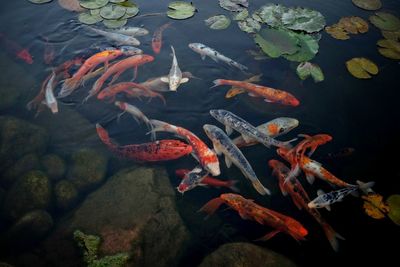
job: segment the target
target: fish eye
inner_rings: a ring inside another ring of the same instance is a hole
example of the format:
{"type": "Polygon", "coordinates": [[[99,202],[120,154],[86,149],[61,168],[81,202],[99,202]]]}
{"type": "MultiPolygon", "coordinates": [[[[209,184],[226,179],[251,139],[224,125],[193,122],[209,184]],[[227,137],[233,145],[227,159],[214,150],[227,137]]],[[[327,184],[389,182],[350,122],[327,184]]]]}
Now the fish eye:
{"type": "Polygon", "coordinates": [[[280,130],[277,132],[282,133],[286,130],[282,127],[278,129],[280,130]]]}

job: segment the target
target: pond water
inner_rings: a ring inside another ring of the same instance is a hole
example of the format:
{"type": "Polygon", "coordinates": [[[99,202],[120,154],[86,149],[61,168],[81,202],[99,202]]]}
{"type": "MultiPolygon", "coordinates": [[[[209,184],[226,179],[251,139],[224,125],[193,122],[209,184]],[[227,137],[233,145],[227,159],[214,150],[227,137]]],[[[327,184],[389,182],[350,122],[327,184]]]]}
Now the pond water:
{"type": "MultiPolygon", "coordinates": [[[[300,121],[299,126],[278,140],[289,140],[302,133],[311,135],[325,133],[332,136],[333,140],[316,151],[315,158],[334,174],[351,183],[357,180],[376,182],[373,190],[386,197],[399,192],[399,172],[396,152],[400,149],[399,132],[398,89],[399,62],[380,56],[375,43],[382,38],[380,30],[371,24],[368,33],[351,36],[347,41],[336,40],[322,30],[318,53],[312,62],[319,65],[325,74],[324,82],[314,83],[311,78],[303,81],[295,74],[298,63],[288,61],[283,58],[256,61],[245,51],[257,48],[251,35],[241,31],[234,21],[226,30],[210,30],[203,21],[212,15],[224,14],[230,17],[231,13],[221,8],[216,1],[192,1],[198,10],[193,17],[185,20],[172,20],[164,15],[130,18],[127,26],[143,26],[151,33],[139,38],[145,54],[154,55],[151,46],[152,33],[165,23],[173,21],[172,25],[163,32],[161,53],[156,55],[154,61],[139,67],[137,81],[142,82],[152,77],[166,75],[171,67],[170,45],[174,46],[181,71],[189,71],[198,78],[181,85],[177,92],[165,92],[166,106],[158,98],[148,101],[117,96],[117,100],[126,101],[138,107],[148,118],[160,120],[189,129],[210,146],[212,145],[202,128],[205,123],[223,126],[209,115],[210,109],[227,109],[254,125],[258,125],[278,117],[292,117],[300,121]],[[214,79],[246,80],[250,75],[222,63],[217,63],[209,58],[203,60],[189,48],[187,44],[196,42],[205,44],[249,68],[251,74],[264,74],[259,84],[282,89],[296,96],[300,103],[296,108],[270,103],[243,94],[227,99],[225,95],[229,87],[223,86],[210,89],[214,79]],[[367,57],[379,65],[380,73],[369,80],[355,79],[346,69],[345,62],[354,57],[367,57]],[[356,150],[351,156],[327,159],[327,154],[339,151],[350,146],[356,150]]],[[[100,123],[119,144],[139,144],[151,141],[144,124],[138,124],[127,114],[118,119],[119,109],[112,103],[94,98],[82,103],[92,82],[59,101],[59,114],[52,115],[47,108],[35,118],[35,111],[26,111],[25,104],[38,93],[41,83],[51,72],[51,68],[78,56],[87,57],[97,52],[96,47],[113,45],[104,38],[89,32],[77,22],[77,14],[61,8],[56,1],[37,6],[26,1],[4,1],[0,8],[0,33],[27,49],[33,56],[33,64],[28,64],[17,58],[2,45],[0,68],[1,96],[6,97],[10,88],[18,92],[18,97],[12,105],[1,110],[1,115],[15,117],[43,127],[49,131],[49,145],[39,155],[56,153],[66,161],[84,146],[96,150],[110,158],[104,175],[109,178],[119,170],[136,164],[115,157],[97,138],[95,124],[100,123]],[[51,44],[55,51],[55,59],[50,66],[43,62],[44,47],[51,44]]],[[[331,249],[320,226],[304,211],[299,211],[289,198],[282,195],[267,163],[271,159],[280,159],[274,150],[259,145],[242,149],[263,184],[272,190],[272,196],[261,196],[254,190],[236,167],[227,168],[221,156],[222,179],[239,179],[240,194],[264,206],[290,216],[300,221],[310,231],[306,241],[296,242],[288,235],[280,234],[265,243],[252,241],[273,229],[248,220],[242,220],[235,211],[222,209],[207,220],[203,220],[205,215],[196,212],[208,201],[230,191],[225,188],[198,187],[182,195],[175,190],[174,198],[179,214],[191,235],[175,262],[169,262],[167,266],[197,266],[210,253],[223,244],[233,242],[249,242],[282,254],[300,266],[334,266],[346,264],[369,265],[373,262],[384,264],[396,260],[398,247],[394,245],[400,238],[398,226],[388,219],[374,220],[363,212],[361,199],[350,197],[332,207],[332,211],[321,210],[322,215],[336,231],[347,239],[340,242],[340,250],[336,253],[331,249]]],[[[66,211],[54,208],[54,202],[47,210],[53,218],[54,224],[46,234],[31,244],[29,240],[12,245],[4,238],[0,259],[19,266],[52,266],[42,242],[74,215],[89,194],[98,190],[110,179],[107,178],[95,186],[81,191],[77,203],[66,211]]],[[[251,0],[249,10],[254,11],[267,2],[278,3],[289,7],[296,6],[307,7],[322,12],[329,26],[345,16],[358,16],[367,20],[373,12],[357,8],[350,0],[334,1],[308,1],[304,0],[276,1],[251,0]]],[[[173,172],[180,168],[193,169],[197,164],[196,160],[189,156],[165,163],[139,164],[143,166],[166,168],[171,186],[176,187],[180,181],[173,172]]],[[[166,12],[169,1],[152,1],[136,0],[142,14],[166,12]]],[[[305,179],[300,178],[311,198],[315,198],[317,189],[331,190],[326,183],[318,181],[312,186],[306,185],[305,179]]],[[[383,0],[382,10],[400,15],[400,2],[396,0],[383,0]]],[[[1,234],[6,237],[15,220],[1,219],[1,234]]],[[[1,169],[2,175],[19,158],[12,158],[1,169]]],[[[130,81],[133,72],[127,70],[118,81],[130,81]]],[[[6,197],[13,184],[3,185],[2,194],[6,197]]],[[[159,133],[156,137],[174,139],[173,134],[159,133]]],[[[61,255],[58,266],[77,266],[63,263],[61,255]]],[[[88,234],[98,234],[95,230],[85,229],[88,234]]],[[[83,262],[77,253],[76,262],[83,262]]]]}

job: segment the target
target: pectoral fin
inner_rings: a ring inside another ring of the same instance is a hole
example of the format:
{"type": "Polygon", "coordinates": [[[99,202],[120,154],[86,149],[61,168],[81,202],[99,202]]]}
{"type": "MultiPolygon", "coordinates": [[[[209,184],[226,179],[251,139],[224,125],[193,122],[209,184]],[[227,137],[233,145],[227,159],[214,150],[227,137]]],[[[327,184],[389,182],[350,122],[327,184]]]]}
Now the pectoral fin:
{"type": "Polygon", "coordinates": [[[254,139],[246,135],[241,134],[243,135],[242,136],[245,142],[248,143],[252,142],[253,140],[254,139]]]}
{"type": "Polygon", "coordinates": [[[202,54],[201,57],[202,60],[205,60],[206,56],[205,54],[202,54]]]}
{"type": "Polygon", "coordinates": [[[221,155],[222,153],[222,152],[217,145],[213,144],[213,148],[215,152],[217,155],[221,155]]]}
{"type": "Polygon", "coordinates": [[[230,126],[225,126],[225,130],[228,136],[230,136],[232,134],[233,130],[230,126]]]}
{"type": "Polygon", "coordinates": [[[313,184],[315,180],[315,176],[314,175],[310,173],[306,173],[306,178],[309,184],[313,184]]]}
{"type": "Polygon", "coordinates": [[[169,83],[169,78],[166,76],[162,77],[161,76],[160,80],[165,83],[169,83]]]}
{"type": "Polygon", "coordinates": [[[182,78],[180,81],[181,84],[186,83],[189,81],[189,78],[182,78]]]}
{"type": "Polygon", "coordinates": [[[248,95],[252,97],[257,97],[259,96],[251,92],[249,92],[248,95]]]}
{"type": "Polygon", "coordinates": [[[232,162],[226,155],[225,157],[225,161],[227,168],[230,168],[232,164],[232,162]]]}

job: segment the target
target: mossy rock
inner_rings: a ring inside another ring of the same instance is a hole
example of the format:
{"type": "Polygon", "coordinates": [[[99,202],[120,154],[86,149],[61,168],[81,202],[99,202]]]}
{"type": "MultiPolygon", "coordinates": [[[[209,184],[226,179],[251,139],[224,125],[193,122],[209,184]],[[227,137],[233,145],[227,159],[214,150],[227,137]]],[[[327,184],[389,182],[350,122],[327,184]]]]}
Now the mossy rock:
{"type": "Polygon", "coordinates": [[[41,159],[41,163],[45,172],[51,180],[58,180],[62,179],[66,171],[66,164],[64,160],[62,158],[55,154],[46,154],[48,155],[44,155],[41,159]]]}
{"type": "Polygon", "coordinates": [[[20,92],[19,91],[14,89],[15,88],[9,88],[9,86],[1,85],[0,86],[0,111],[2,111],[10,108],[16,105],[20,96],[20,92]]]}
{"type": "Polygon", "coordinates": [[[49,179],[43,172],[39,171],[30,171],[23,176],[17,179],[17,181],[12,185],[10,189],[7,193],[4,201],[3,208],[3,213],[6,218],[11,220],[15,220],[19,218],[23,215],[30,211],[37,209],[46,209],[49,207],[51,198],[51,184],[49,179]]]}
{"type": "Polygon", "coordinates": [[[31,170],[35,170],[40,169],[40,163],[39,159],[37,155],[33,153],[30,153],[25,155],[14,163],[14,164],[5,171],[0,178],[1,184],[6,186],[10,186],[18,177],[31,170]]]}
{"type": "Polygon", "coordinates": [[[59,209],[66,210],[70,209],[71,208],[77,203],[78,197],[78,192],[75,186],[69,181],[65,180],[61,180],[55,185],[54,189],[54,193],[56,201],[56,205],[59,209]]]}

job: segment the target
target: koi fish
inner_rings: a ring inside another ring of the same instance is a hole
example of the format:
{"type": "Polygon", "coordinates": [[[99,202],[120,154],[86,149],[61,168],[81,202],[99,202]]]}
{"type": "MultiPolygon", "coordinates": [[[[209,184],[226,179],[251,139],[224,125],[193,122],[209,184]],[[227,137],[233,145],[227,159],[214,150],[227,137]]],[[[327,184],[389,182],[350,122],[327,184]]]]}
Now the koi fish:
{"type": "Polygon", "coordinates": [[[140,41],[135,38],[136,37],[129,36],[122,34],[114,32],[110,32],[86,26],[87,28],[96,33],[103,36],[108,39],[112,41],[114,41],[119,45],[123,45],[138,46],[140,45],[140,41]]]}
{"type": "Polygon", "coordinates": [[[112,66],[108,68],[108,69],[95,83],[92,88],[89,92],[89,94],[84,101],[86,101],[92,96],[96,95],[99,91],[105,82],[109,77],[113,75],[113,77],[109,85],[111,85],[123,72],[129,68],[134,68],[134,80],[137,75],[137,71],[139,66],[154,60],[154,57],[147,55],[136,55],[122,60],[116,63],[112,66]]]}
{"type": "Polygon", "coordinates": [[[241,70],[242,71],[244,71],[248,69],[247,67],[225,56],[213,49],[203,44],[199,43],[190,43],[188,46],[195,52],[199,54],[200,54],[202,60],[203,60],[208,56],[216,62],[222,61],[223,62],[229,65],[237,68],[241,70]]]}
{"type": "Polygon", "coordinates": [[[58,113],[58,106],[57,101],[54,95],[53,91],[56,84],[56,73],[53,71],[52,75],[48,82],[46,86],[45,95],[45,104],[49,107],[53,114],[58,113]]]}
{"type": "Polygon", "coordinates": [[[139,36],[143,36],[149,34],[149,32],[147,29],[139,27],[123,27],[112,31],[116,33],[117,33],[134,37],[139,36]]]}
{"type": "Polygon", "coordinates": [[[346,196],[358,190],[360,190],[366,194],[368,194],[373,189],[369,189],[374,186],[375,183],[373,182],[364,183],[360,181],[356,181],[358,185],[353,185],[349,187],[344,188],[334,191],[328,192],[330,193],[325,193],[321,190],[317,190],[318,197],[315,198],[315,199],[308,203],[308,207],[311,208],[325,208],[330,211],[330,205],[334,203],[342,201],[346,196]]]}
{"type": "Polygon", "coordinates": [[[112,141],[109,136],[107,132],[103,127],[96,123],[96,129],[100,139],[111,151],[120,157],[130,159],[139,162],[152,162],[174,160],[189,154],[192,152],[192,147],[189,145],[178,140],[161,140],[150,143],[139,144],[135,144],[120,146],[112,141]]]}
{"type": "Polygon", "coordinates": [[[307,211],[321,226],[333,250],[337,252],[339,248],[339,246],[337,238],[344,240],[344,239],[340,234],[336,233],[334,229],[324,220],[318,210],[309,207],[308,204],[311,201],[307,193],[304,189],[300,182],[295,178],[286,183],[285,182],[286,177],[289,173],[290,169],[281,162],[276,160],[271,160],[267,163],[273,170],[272,174],[278,178],[279,183],[279,187],[283,195],[286,196],[288,193],[291,197],[293,202],[299,210],[303,209],[307,211]]]}
{"type": "MultiPolygon", "coordinates": [[[[235,180],[231,180],[225,181],[214,178],[210,176],[206,176],[209,174],[207,173],[197,185],[204,186],[210,186],[219,188],[220,187],[225,187],[235,192],[239,192],[239,189],[234,185],[239,181],[235,180]]],[[[202,175],[197,166],[196,168],[191,171],[192,170],[184,169],[179,169],[175,171],[175,175],[182,179],[183,179],[181,184],[177,188],[180,193],[182,193],[188,191],[192,183],[191,184],[192,179],[189,178],[194,173],[198,175],[202,175]],[[189,182],[187,182],[183,183],[183,182],[187,177],[189,182]]]]}
{"type": "MultiPolygon", "coordinates": [[[[299,164],[301,170],[305,173],[307,181],[311,184],[313,183],[316,177],[317,177],[333,185],[340,187],[350,187],[355,186],[348,183],[338,178],[323,167],[322,164],[309,158],[304,156],[299,164]]],[[[293,160],[293,155],[289,154],[288,149],[280,148],[276,150],[279,156],[280,156],[291,164],[292,164],[293,160]]]]}
{"type": "Polygon", "coordinates": [[[206,203],[199,211],[204,212],[211,216],[223,203],[227,205],[236,211],[242,219],[255,221],[262,225],[266,225],[275,228],[275,230],[256,240],[259,241],[266,241],[273,237],[278,233],[283,232],[289,235],[297,241],[305,240],[305,237],[308,233],[307,229],[302,226],[300,222],[290,217],[269,209],[268,209],[257,204],[251,199],[246,199],[237,194],[229,193],[225,194],[221,194],[220,197],[215,198],[206,203]]]}
{"type": "Polygon", "coordinates": [[[171,45],[171,49],[173,54],[173,59],[171,68],[168,76],[162,77],[161,76],[161,81],[169,84],[169,87],[170,91],[176,91],[180,84],[188,82],[189,80],[188,78],[184,78],[182,77],[182,73],[178,65],[178,64],[174,48],[171,45]]]}
{"type": "Polygon", "coordinates": [[[124,53],[120,50],[104,50],[106,51],[99,52],[88,58],[75,74],[70,78],[65,80],[62,87],[60,93],[59,91],[58,97],[61,98],[65,97],[69,95],[78,87],[79,87],[83,80],[84,76],[90,73],[100,64],[104,63],[106,70],[109,66],[109,61],[110,61],[122,55],[124,53]]]}
{"type": "Polygon", "coordinates": [[[27,49],[22,48],[19,44],[7,38],[4,34],[0,33],[0,40],[4,41],[5,47],[9,52],[9,53],[17,55],[15,56],[28,64],[33,64],[33,58],[32,56],[27,49]]]}
{"type": "Polygon", "coordinates": [[[201,165],[196,167],[192,170],[187,172],[182,178],[182,180],[180,184],[179,184],[177,188],[178,192],[183,194],[183,193],[192,189],[200,185],[207,176],[209,172],[201,167],[201,165]]]}
{"type": "Polygon", "coordinates": [[[267,194],[270,195],[270,191],[262,185],[250,164],[240,150],[235,146],[227,135],[219,128],[213,125],[205,124],[203,128],[206,134],[213,143],[214,151],[219,155],[224,154],[226,166],[229,168],[231,167],[232,163],[239,168],[243,175],[250,181],[257,192],[263,195],[267,194]]]}
{"type": "Polygon", "coordinates": [[[214,176],[220,175],[220,168],[218,158],[214,151],[209,148],[203,141],[194,134],[188,130],[184,128],[167,123],[162,121],[156,120],[150,120],[154,127],[152,132],[157,132],[161,131],[173,133],[181,137],[187,141],[191,145],[193,149],[193,153],[192,154],[195,159],[200,163],[203,168],[209,172],[214,176]]]}
{"type": "MultiPolygon", "coordinates": [[[[299,125],[299,121],[297,119],[285,117],[279,117],[268,122],[260,125],[256,127],[258,131],[270,137],[274,138],[287,133],[298,126],[299,125]]],[[[242,136],[240,136],[232,140],[235,145],[240,148],[243,147],[254,145],[258,143],[257,141],[251,138],[250,137],[250,141],[246,143],[242,136]]]]}
{"type": "MultiPolygon", "coordinates": [[[[238,87],[232,86],[232,88],[226,93],[225,98],[231,98],[239,94],[246,92],[247,91],[243,89],[238,87]]],[[[248,79],[244,80],[244,82],[252,83],[256,82],[260,82],[263,74],[261,74],[253,76],[248,79]]]]}
{"type": "Polygon", "coordinates": [[[50,65],[53,61],[55,57],[55,50],[53,45],[49,43],[49,41],[47,37],[42,37],[44,38],[46,42],[45,44],[44,53],[43,57],[45,64],[50,65]]]}
{"type": "Polygon", "coordinates": [[[125,56],[131,56],[136,55],[143,54],[143,51],[140,49],[133,46],[129,46],[125,45],[126,46],[121,46],[120,45],[119,50],[121,50],[125,56]]]}
{"type": "Polygon", "coordinates": [[[213,81],[214,83],[214,87],[222,85],[228,85],[237,87],[242,88],[248,92],[249,96],[254,97],[259,97],[264,98],[264,101],[270,103],[278,103],[284,105],[297,106],[301,103],[293,95],[285,91],[276,89],[269,87],[258,85],[251,83],[232,80],[218,79],[213,81]]]}
{"type": "Polygon", "coordinates": [[[154,32],[152,39],[152,47],[153,51],[155,54],[159,54],[161,50],[162,44],[162,35],[163,31],[169,27],[172,23],[173,22],[170,22],[163,25],[154,32]]]}
{"type": "Polygon", "coordinates": [[[246,143],[255,140],[261,143],[267,147],[273,146],[286,148],[291,147],[290,142],[297,140],[295,139],[283,142],[276,140],[261,132],[256,128],[246,121],[234,114],[228,111],[220,109],[222,110],[210,110],[210,114],[218,121],[225,125],[227,134],[229,135],[232,133],[233,129],[237,131],[241,134],[243,138],[246,143]]]}
{"type": "MultiPolygon", "coordinates": [[[[161,80],[164,76],[160,76],[162,77],[157,77],[151,78],[146,81],[142,83],[140,83],[141,85],[146,87],[153,91],[163,92],[167,92],[171,90],[169,90],[169,85],[161,80]]],[[[194,76],[189,72],[183,72],[182,75],[183,79],[188,78],[197,78],[194,76]]]]}

